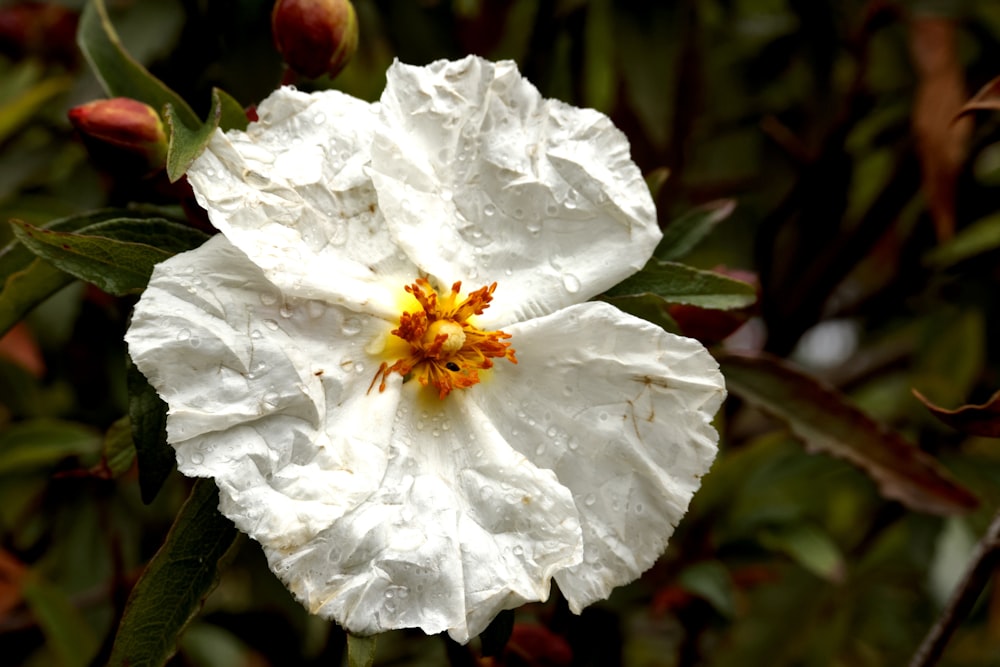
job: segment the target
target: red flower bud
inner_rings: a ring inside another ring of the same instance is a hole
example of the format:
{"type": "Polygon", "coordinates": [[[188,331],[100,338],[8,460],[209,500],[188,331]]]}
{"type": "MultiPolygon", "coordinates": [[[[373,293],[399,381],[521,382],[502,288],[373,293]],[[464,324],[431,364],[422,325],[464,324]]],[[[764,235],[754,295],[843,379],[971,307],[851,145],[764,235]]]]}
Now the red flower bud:
{"type": "Polygon", "coordinates": [[[357,49],[358,41],[358,26],[355,10],[350,0],[277,0],[272,13],[272,31],[275,44],[288,66],[305,77],[315,78],[325,74],[335,76],[346,65],[357,49]]]}
{"type": "Polygon", "coordinates": [[[165,165],[167,149],[167,137],[160,117],[153,108],[141,102],[128,98],[115,98],[106,100],[99,100],[72,108],[68,113],[71,123],[85,138],[98,143],[111,145],[143,158],[151,171],[161,168],[165,165]]]}

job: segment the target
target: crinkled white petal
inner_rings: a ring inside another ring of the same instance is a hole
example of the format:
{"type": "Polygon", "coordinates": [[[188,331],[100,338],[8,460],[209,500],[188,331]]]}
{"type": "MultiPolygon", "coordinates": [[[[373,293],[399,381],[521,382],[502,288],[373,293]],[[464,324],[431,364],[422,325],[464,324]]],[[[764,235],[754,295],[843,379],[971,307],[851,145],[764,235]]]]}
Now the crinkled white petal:
{"type": "Polygon", "coordinates": [[[547,599],[552,575],[582,562],[582,541],[578,510],[571,495],[550,470],[538,468],[503,441],[476,404],[458,393],[441,402],[411,382],[403,386],[400,409],[382,417],[392,428],[389,466],[378,490],[294,553],[265,548],[272,568],[311,612],[334,618],[353,633],[370,634],[396,628],[419,627],[428,633],[446,632],[462,643],[483,630],[499,611],[530,601],[547,599]]]}
{"type": "Polygon", "coordinates": [[[374,129],[380,122],[374,106],[334,90],[309,94],[281,87],[258,106],[259,122],[251,123],[246,131],[218,132],[187,173],[198,202],[207,210],[212,223],[265,272],[269,280],[289,294],[349,305],[362,304],[364,308],[390,314],[395,304],[392,291],[413,278],[414,266],[391,238],[370,179],[366,172],[374,129]]]}
{"type": "Polygon", "coordinates": [[[397,241],[420,268],[447,286],[460,279],[470,289],[496,281],[500,284],[490,309],[483,315],[483,325],[491,328],[545,314],[603,292],[646,264],[661,236],[650,192],[631,158],[627,138],[601,113],[542,98],[537,89],[520,75],[513,62],[492,63],[473,56],[454,62],[440,61],[423,68],[395,63],[389,70],[381,104],[382,123],[375,130],[370,172],[385,219],[397,241]]]}
{"type": "Polygon", "coordinates": [[[560,571],[555,577],[572,610],[577,613],[592,602],[606,598],[615,587],[634,580],[660,556],[717,452],[717,434],[710,422],[725,396],[724,382],[715,361],[698,341],[676,336],[603,303],[588,303],[567,308],[548,316],[508,327],[520,363],[499,366],[488,382],[468,390],[467,396],[481,407],[501,436],[539,468],[553,470],[560,483],[571,491],[580,516],[584,548],[583,562],[560,571]]]}
{"type": "Polygon", "coordinates": [[[126,339],[132,359],[168,405],[168,440],[177,450],[178,468],[188,476],[215,477],[221,492],[220,509],[243,531],[273,549],[296,549],[377,490],[385,471],[391,423],[380,417],[394,413],[399,397],[398,383],[382,393],[365,394],[378,363],[364,348],[392,326],[386,321],[321,302],[284,297],[242,253],[218,235],[196,250],[178,255],[157,266],[148,287],[136,307],[126,339]]]}

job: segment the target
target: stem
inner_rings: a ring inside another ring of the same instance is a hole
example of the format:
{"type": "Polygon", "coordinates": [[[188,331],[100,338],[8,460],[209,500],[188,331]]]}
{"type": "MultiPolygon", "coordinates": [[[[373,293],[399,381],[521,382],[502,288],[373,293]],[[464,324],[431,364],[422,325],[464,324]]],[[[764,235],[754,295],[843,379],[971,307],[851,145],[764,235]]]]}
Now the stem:
{"type": "Polygon", "coordinates": [[[952,596],[941,616],[925,637],[910,663],[909,667],[931,667],[937,663],[952,635],[971,610],[1000,560],[1000,511],[994,517],[986,533],[977,545],[972,562],[952,596]]]}

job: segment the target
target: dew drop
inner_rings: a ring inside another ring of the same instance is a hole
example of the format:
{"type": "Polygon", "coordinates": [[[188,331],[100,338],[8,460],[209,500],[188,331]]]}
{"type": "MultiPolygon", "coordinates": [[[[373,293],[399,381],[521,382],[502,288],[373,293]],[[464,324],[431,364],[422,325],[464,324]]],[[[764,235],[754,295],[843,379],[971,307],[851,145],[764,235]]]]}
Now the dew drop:
{"type": "Polygon", "coordinates": [[[259,330],[256,329],[252,331],[250,335],[252,339],[257,340],[261,339],[263,335],[259,330]]]}
{"type": "Polygon", "coordinates": [[[588,494],[584,501],[585,505],[589,507],[594,505],[596,501],[596,496],[593,494],[588,494]]]}
{"type": "Polygon", "coordinates": [[[642,514],[644,511],[644,505],[641,503],[637,503],[634,509],[636,514],[642,514]]]}
{"type": "Polygon", "coordinates": [[[326,120],[326,116],[322,113],[317,113],[313,118],[313,122],[317,125],[322,125],[326,120]]]}
{"type": "Polygon", "coordinates": [[[452,191],[448,189],[441,189],[440,196],[443,201],[448,202],[452,201],[453,197],[452,191]]]}
{"type": "Polygon", "coordinates": [[[546,434],[548,437],[553,438],[557,435],[558,431],[555,426],[552,426],[547,429],[546,434]]]}
{"type": "MultiPolygon", "coordinates": [[[[523,219],[524,215],[524,211],[520,208],[516,208],[513,212],[513,216],[517,219],[523,219]]],[[[529,225],[529,230],[530,228],[530,223],[529,225]]]]}
{"type": "Polygon", "coordinates": [[[275,304],[279,298],[273,293],[269,292],[262,292],[259,297],[262,304],[266,306],[270,306],[275,304]]]}
{"type": "Polygon", "coordinates": [[[563,277],[563,287],[570,293],[576,293],[580,290],[581,286],[580,280],[575,275],[567,273],[563,277]]]}
{"type": "Polygon", "coordinates": [[[279,310],[280,316],[284,318],[291,318],[294,313],[294,311],[291,307],[284,303],[279,310]]]}
{"type": "Polygon", "coordinates": [[[512,547],[512,552],[513,554],[518,556],[522,555],[524,551],[523,549],[524,548],[519,545],[512,547]]]}
{"type": "Polygon", "coordinates": [[[488,217],[495,215],[496,211],[496,206],[491,203],[487,203],[484,208],[483,213],[488,217]]]}
{"type": "Polygon", "coordinates": [[[607,421],[609,417],[608,413],[604,412],[600,413],[599,418],[602,421],[607,421]]]}
{"type": "Polygon", "coordinates": [[[530,233],[535,234],[539,233],[542,227],[542,224],[540,220],[531,220],[526,224],[526,228],[530,233]]]}
{"type": "Polygon", "coordinates": [[[553,203],[549,202],[546,206],[545,211],[548,216],[553,217],[557,214],[558,210],[557,206],[553,203]]]}
{"type": "Polygon", "coordinates": [[[567,446],[570,450],[575,451],[579,448],[579,443],[574,437],[570,437],[567,443],[567,446]]]}
{"type": "Polygon", "coordinates": [[[249,378],[253,379],[261,375],[266,372],[267,368],[267,364],[263,361],[258,361],[251,366],[250,371],[249,378]]]}
{"type": "Polygon", "coordinates": [[[275,320],[271,319],[264,319],[263,323],[265,327],[273,331],[278,330],[279,326],[275,320]]]}
{"type": "Polygon", "coordinates": [[[195,465],[199,465],[203,463],[205,457],[200,453],[196,452],[191,455],[191,463],[195,465]]]}
{"type": "Polygon", "coordinates": [[[568,199],[564,202],[566,209],[571,210],[575,209],[577,205],[575,201],[568,199]]]}
{"type": "Polygon", "coordinates": [[[273,391],[269,391],[264,394],[262,398],[263,402],[269,406],[274,407],[278,405],[280,398],[279,394],[273,391]]]}
{"type": "Polygon", "coordinates": [[[535,452],[537,456],[542,456],[545,452],[547,447],[543,444],[539,444],[536,449],[535,452]]]}
{"type": "Polygon", "coordinates": [[[178,332],[176,337],[178,341],[186,341],[191,338],[191,334],[190,330],[186,329],[182,329],[178,332]]]}
{"type": "Polygon", "coordinates": [[[343,335],[352,336],[358,334],[361,330],[361,321],[356,317],[349,317],[343,321],[341,328],[343,335]]]}

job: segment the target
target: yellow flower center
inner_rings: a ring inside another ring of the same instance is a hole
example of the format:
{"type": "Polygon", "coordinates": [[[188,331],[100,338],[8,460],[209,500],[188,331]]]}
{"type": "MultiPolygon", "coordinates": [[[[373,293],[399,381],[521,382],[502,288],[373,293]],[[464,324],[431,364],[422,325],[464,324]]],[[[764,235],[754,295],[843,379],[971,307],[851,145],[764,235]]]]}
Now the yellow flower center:
{"type": "Polygon", "coordinates": [[[469,322],[473,316],[482,314],[492,300],[497,283],[481,288],[459,302],[461,282],[456,282],[451,288],[450,294],[440,295],[424,278],[419,278],[404,289],[415,298],[421,307],[419,311],[401,313],[398,327],[391,333],[408,343],[408,352],[393,363],[383,362],[368,388],[369,393],[377,382],[380,392],[385,390],[388,376],[395,372],[406,378],[416,378],[421,385],[434,387],[442,400],[455,388],[465,389],[480,382],[479,370],[492,368],[494,358],[503,357],[516,364],[515,350],[505,340],[511,336],[501,331],[483,331],[469,322]]]}

